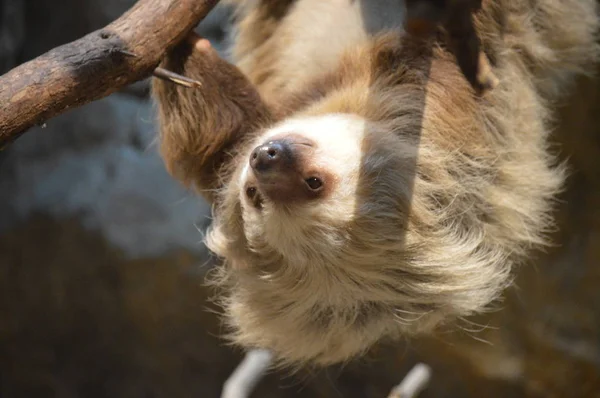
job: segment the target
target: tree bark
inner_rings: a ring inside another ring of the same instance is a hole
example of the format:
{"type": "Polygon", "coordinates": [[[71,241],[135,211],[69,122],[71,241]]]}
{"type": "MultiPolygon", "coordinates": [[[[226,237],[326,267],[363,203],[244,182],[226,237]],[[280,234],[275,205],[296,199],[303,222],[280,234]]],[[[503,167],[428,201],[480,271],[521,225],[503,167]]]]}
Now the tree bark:
{"type": "Polygon", "coordinates": [[[165,52],[176,44],[206,16],[219,0],[139,0],[131,9],[118,19],[104,28],[91,33],[78,40],[56,48],[32,60],[17,67],[0,77],[0,150],[34,125],[41,125],[47,120],[68,110],[105,97],[129,84],[148,77],[158,65],[165,52]]]}

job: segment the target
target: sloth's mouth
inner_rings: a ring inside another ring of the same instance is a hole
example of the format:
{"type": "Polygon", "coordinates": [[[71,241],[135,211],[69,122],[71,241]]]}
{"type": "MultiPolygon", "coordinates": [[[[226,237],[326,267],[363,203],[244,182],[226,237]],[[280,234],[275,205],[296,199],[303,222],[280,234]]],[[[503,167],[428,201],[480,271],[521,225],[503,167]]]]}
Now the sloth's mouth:
{"type": "Polygon", "coordinates": [[[246,194],[248,198],[255,208],[259,209],[259,210],[263,208],[263,199],[261,195],[258,191],[256,187],[252,186],[249,186],[246,190],[246,194]]]}

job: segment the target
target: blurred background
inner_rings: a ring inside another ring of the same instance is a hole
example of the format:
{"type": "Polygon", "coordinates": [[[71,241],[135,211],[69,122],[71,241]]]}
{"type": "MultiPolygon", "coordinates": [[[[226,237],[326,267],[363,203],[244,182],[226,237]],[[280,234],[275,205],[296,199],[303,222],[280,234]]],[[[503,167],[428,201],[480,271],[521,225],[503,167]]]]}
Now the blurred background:
{"type": "MultiPolygon", "coordinates": [[[[219,397],[221,385],[244,355],[220,340],[220,325],[208,299],[211,293],[202,284],[203,275],[212,265],[200,237],[210,221],[207,205],[168,176],[156,151],[154,114],[147,81],[48,121],[44,127],[34,128],[0,154],[0,398],[27,397],[141,397],[219,397]]],[[[430,338],[376,347],[365,359],[344,366],[293,374],[275,371],[260,383],[254,397],[384,397],[418,360],[433,366],[433,380],[421,397],[600,397],[600,113],[597,83],[582,79],[574,94],[559,107],[559,124],[554,135],[555,147],[572,168],[569,184],[558,205],[559,230],[555,234],[556,246],[532,257],[530,265],[519,270],[515,285],[493,312],[462,321],[458,328],[446,330],[430,338]]],[[[54,47],[76,39],[116,19],[133,4],[134,0],[0,0],[0,74],[54,47]]],[[[197,29],[223,51],[229,10],[217,7],[197,29]]]]}

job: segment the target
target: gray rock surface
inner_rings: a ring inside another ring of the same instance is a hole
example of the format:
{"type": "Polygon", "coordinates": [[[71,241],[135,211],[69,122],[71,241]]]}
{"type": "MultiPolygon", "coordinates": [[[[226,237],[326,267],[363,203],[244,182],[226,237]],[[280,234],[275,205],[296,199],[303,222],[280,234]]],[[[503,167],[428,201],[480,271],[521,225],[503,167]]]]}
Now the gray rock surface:
{"type": "Polygon", "coordinates": [[[78,217],[86,228],[101,231],[107,240],[131,256],[155,256],[173,249],[183,248],[199,253],[204,251],[199,230],[206,223],[209,213],[206,204],[171,178],[166,172],[155,145],[156,129],[150,101],[117,94],[67,113],[47,122],[45,126],[35,128],[18,140],[3,156],[0,171],[0,204],[3,214],[0,220],[0,233],[25,221],[33,214],[46,214],[57,219],[78,217]]]}

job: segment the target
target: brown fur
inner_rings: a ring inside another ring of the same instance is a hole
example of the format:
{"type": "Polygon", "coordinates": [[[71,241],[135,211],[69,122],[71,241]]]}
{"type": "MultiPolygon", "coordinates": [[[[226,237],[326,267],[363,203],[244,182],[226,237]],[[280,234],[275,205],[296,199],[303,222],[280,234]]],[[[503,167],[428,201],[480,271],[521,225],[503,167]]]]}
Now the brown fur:
{"type": "Polygon", "coordinates": [[[169,55],[166,66],[203,82],[203,88],[195,91],[154,82],[160,112],[161,138],[165,162],[179,179],[216,192],[208,196],[215,205],[213,224],[207,236],[208,247],[224,261],[215,280],[222,289],[222,300],[233,341],[247,347],[270,347],[282,362],[327,364],[352,359],[381,339],[425,333],[456,318],[485,310],[510,282],[511,270],[526,259],[532,248],[546,243],[545,232],[553,225],[550,215],[553,198],[563,182],[564,169],[556,164],[547,143],[552,102],[558,100],[574,76],[589,70],[598,57],[596,2],[591,0],[485,0],[474,21],[483,49],[493,62],[500,85],[483,99],[477,97],[458,67],[455,57],[439,43],[426,41],[395,31],[373,35],[358,24],[354,32],[335,30],[362,2],[321,1],[324,8],[330,3],[340,9],[340,17],[322,16],[326,35],[320,43],[303,42],[302,13],[309,13],[314,0],[297,0],[276,17],[268,10],[269,2],[250,2],[240,15],[238,38],[233,49],[234,60],[247,79],[216,57],[194,52],[187,58],[180,48],[169,55]],[[358,170],[330,170],[354,178],[356,190],[351,195],[338,193],[349,186],[342,184],[328,198],[298,205],[266,207],[262,212],[247,207],[243,198],[243,168],[250,152],[273,123],[330,114],[348,114],[365,122],[360,154],[358,170]],[[288,51],[292,48],[306,48],[304,52],[288,51]]]}
{"type": "Polygon", "coordinates": [[[187,184],[197,181],[202,181],[203,193],[210,201],[213,197],[213,190],[219,187],[219,170],[232,158],[228,151],[234,151],[237,144],[248,133],[271,120],[271,114],[256,90],[234,66],[222,60],[206,40],[191,36],[176,47],[162,64],[167,69],[177,73],[183,73],[201,83],[201,92],[188,88],[166,84],[154,84],[154,94],[168,105],[159,108],[160,114],[162,138],[161,149],[169,172],[187,184]],[[210,137],[194,134],[199,120],[202,120],[202,127],[210,137]],[[210,104],[216,98],[221,99],[216,104],[210,104]]]}

